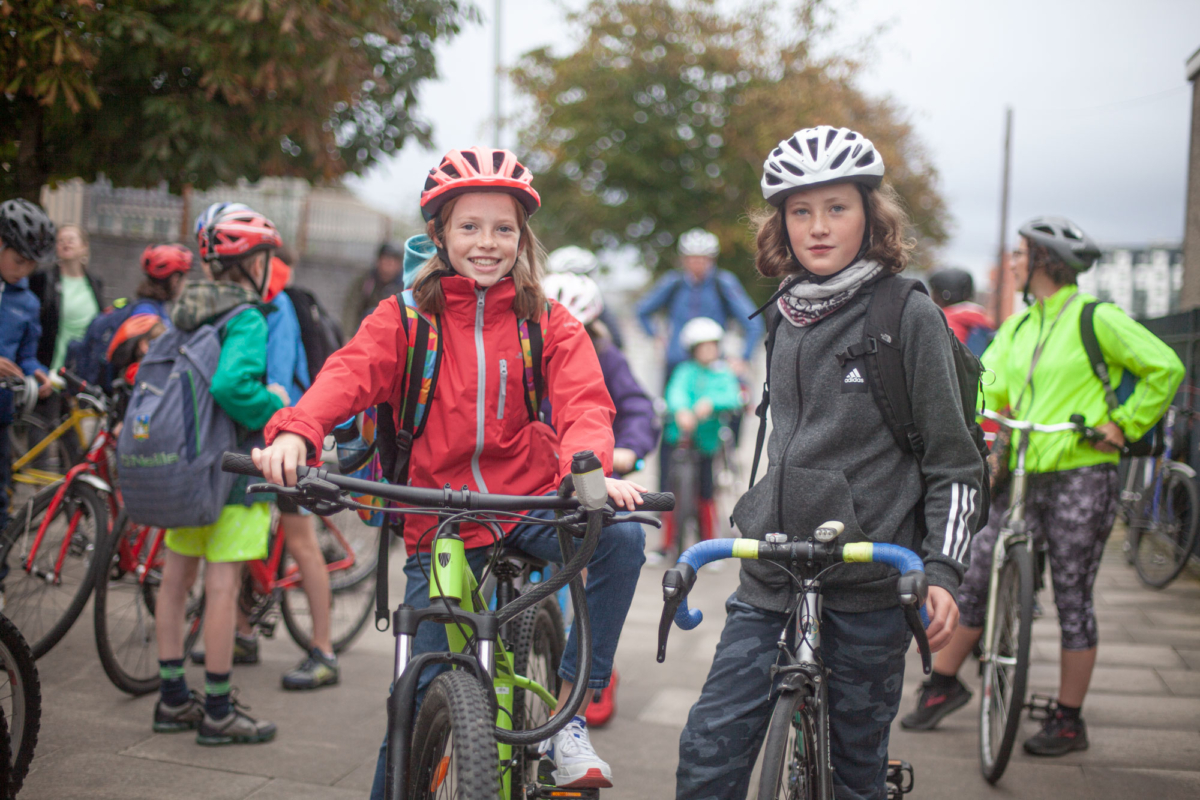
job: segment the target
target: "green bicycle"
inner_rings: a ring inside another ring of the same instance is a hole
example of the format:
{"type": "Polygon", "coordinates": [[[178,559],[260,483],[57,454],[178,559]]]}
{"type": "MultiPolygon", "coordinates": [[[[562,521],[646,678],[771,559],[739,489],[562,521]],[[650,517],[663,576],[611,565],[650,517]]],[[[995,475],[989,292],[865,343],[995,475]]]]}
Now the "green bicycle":
{"type": "MultiPolygon", "coordinates": [[[[552,617],[557,590],[569,584],[578,628],[579,675],[589,674],[592,659],[590,622],[580,573],[594,554],[602,528],[614,519],[659,525],[656,517],[638,512],[617,515],[608,500],[601,463],[590,450],[574,455],[571,476],[554,496],[515,496],[407,487],[355,479],[299,466],[295,488],[256,483],[249,490],[283,493],[321,515],[342,508],[379,508],[358,503],[348,495],[368,495],[406,505],[388,512],[439,516],[440,521],[433,539],[429,580],[430,606],[420,610],[401,604],[391,616],[396,639],[394,680],[389,698],[385,796],[392,800],[433,800],[439,798],[530,800],[553,797],[598,797],[597,789],[561,789],[548,784],[539,773],[538,745],[565,727],[590,691],[586,681],[576,681],[561,713],[557,713],[557,659],[562,649],[552,617]],[[560,513],[555,524],[565,564],[549,579],[515,591],[521,571],[494,568],[515,556],[497,532],[489,570],[497,579],[497,609],[490,610],[468,562],[459,529],[464,521],[494,526],[497,519],[522,519],[527,511],[549,509],[560,513]],[[412,644],[420,624],[444,624],[450,650],[413,655],[412,644]],[[452,667],[432,681],[418,713],[414,713],[418,679],[425,668],[439,663],[452,667]],[[515,643],[510,649],[502,635],[515,643]]],[[[222,466],[228,471],[260,477],[248,456],[227,453],[222,466]]],[[[674,506],[671,494],[643,494],[642,511],[668,511],[674,506]]]]}

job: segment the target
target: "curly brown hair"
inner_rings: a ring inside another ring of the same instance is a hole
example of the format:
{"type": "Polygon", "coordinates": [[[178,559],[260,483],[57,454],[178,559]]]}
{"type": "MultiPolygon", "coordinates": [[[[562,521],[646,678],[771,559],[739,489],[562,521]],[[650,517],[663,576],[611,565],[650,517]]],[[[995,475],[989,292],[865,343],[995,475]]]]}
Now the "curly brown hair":
{"type": "MultiPolygon", "coordinates": [[[[516,290],[513,309],[519,319],[539,320],[547,304],[542,287],[544,250],[528,222],[528,215],[520,202],[513,198],[519,226],[522,230],[520,249],[514,266],[509,275],[513,278],[516,290]]],[[[414,298],[421,312],[428,315],[440,314],[444,310],[445,300],[440,279],[453,274],[452,269],[435,254],[421,266],[414,280],[413,287],[414,298]]],[[[427,222],[427,235],[435,242],[444,240],[442,234],[459,199],[456,197],[446,202],[435,219],[427,222]]]]}
{"type": "MultiPolygon", "coordinates": [[[[905,235],[911,224],[901,198],[891,185],[885,182],[878,188],[867,188],[857,183],[867,211],[867,230],[871,238],[869,247],[863,258],[878,262],[893,273],[902,272],[907,266],[917,241],[905,235]]],[[[757,231],[756,269],[767,278],[777,278],[800,273],[803,269],[790,250],[784,219],[786,202],[777,209],[763,209],[752,214],[751,219],[757,231]]]]}
{"type": "Polygon", "coordinates": [[[1067,264],[1049,248],[1031,241],[1027,237],[1023,237],[1028,251],[1028,266],[1030,276],[1039,269],[1057,286],[1076,285],[1078,278],[1078,273],[1074,268],[1067,264]]]}

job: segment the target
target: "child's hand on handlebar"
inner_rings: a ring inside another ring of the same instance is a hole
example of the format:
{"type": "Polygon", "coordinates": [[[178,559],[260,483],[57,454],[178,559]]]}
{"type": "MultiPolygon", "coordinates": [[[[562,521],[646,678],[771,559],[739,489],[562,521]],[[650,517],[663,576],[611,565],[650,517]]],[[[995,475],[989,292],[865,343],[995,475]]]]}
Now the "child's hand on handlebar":
{"type": "Polygon", "coordinates": [[[256,448],[252,450],[251,457],[255,465],[263,474],[266,481],[277,485],[292,486],[297,482],[296,467],[305,463],[307,459],[308,443],[303,437],[293,433],[283,432],[276,437],[272,444],[263,449],[256,448]]]}
{"type": "Polygon", "coordinates": [[[0,356],[0,377],[23,377],[24,373],[16,363],[9,359],[0,356]]]}
{"type": "Polygon", "coordinates": [[[49,376],[40,370],[34,372],[34,377],[39,381],[38,396],[41,399],[45,399],[52,394],[54,387],[49,376]]]}
{"type": "Polygon", "coordinates": [[[927,600],[928,611],[930,616],[930,623],[926,630],[931,652],[936,652],[948,644],[958,625],[959,611],[955,598],[951,593],[942,587],[930,585],[927,600]]]}
{"type": "Polygon", "coordinates": [[[613,478],[606,478],[607,491],[610,498],[618,509],[630,511],[635,511],[637,506],[642,503],[641,493],[649,492],[647,488],[631,481],[613,478]]]}
{"type": "Polygon", "coordinates": [[[1119,426],[1114,422],[1110,421],[1094,427],[1098,433],[1104,434],[1105,438],[1103,441],[1093,443],[1093,447],[1100,452],[1118,452],[1125,446],[1126,440],[1123,432],[1119,426]]]}

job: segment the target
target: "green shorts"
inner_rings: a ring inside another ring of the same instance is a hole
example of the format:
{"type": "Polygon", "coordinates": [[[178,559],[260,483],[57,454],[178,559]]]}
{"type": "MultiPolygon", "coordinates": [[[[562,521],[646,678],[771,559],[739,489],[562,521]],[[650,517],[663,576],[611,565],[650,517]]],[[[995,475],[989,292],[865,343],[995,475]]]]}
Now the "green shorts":
{"type": "Polygon", "coordinates": [[[217,522],[208,526],[175,528],[167,531],[165,542],[168,548],[180,555],[203,558],[210,562],[238,562],[267,558],[267,542],[271,519],[271,505],[267,503],[256,503],[250,506],[238,505],[225,506],[217,522]]]}

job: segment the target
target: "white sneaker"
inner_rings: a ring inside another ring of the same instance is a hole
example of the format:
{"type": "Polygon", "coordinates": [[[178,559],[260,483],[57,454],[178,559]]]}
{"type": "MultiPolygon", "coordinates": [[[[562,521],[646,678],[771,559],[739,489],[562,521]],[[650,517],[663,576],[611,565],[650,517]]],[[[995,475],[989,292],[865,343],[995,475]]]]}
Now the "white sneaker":
{"type": "Polygon", "coordinates": [[[566,727],[549,740],[541,743],[538,751],[553,761],[555,768],[552,773],[556,786],[563,788],[612,788],[611,770],[608,764],[598,757],[590,742],[585,719],[577,714],[566,727]]]}

